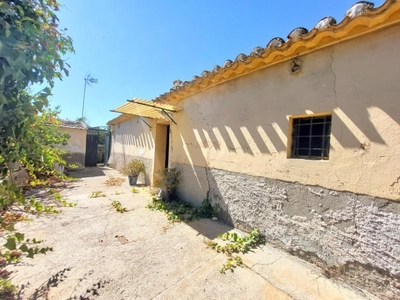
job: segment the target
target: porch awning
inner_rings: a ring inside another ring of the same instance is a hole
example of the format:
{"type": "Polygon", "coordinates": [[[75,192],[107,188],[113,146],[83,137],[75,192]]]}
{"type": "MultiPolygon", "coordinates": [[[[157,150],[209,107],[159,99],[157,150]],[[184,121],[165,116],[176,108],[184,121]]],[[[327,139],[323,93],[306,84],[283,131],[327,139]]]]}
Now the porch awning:
{"type": "Polygon", "coordinates": [[[126,121],[130,119],[134,118],[134,116],[129,114],[123,114],[107,122],[107,125],[115,125],[126,121]]]}
{"type": "Polygon", "coordinates": [[[135,98],[131,100],[127,100],[128,102],[120,106],[112,111],[124,114],[135,115],[143,117],[166,120],[169,121],[168,113],[172,112],[176,112],[180,110],[176,107],[171,105],[150,101],[143,100],[141,99],[135,98]]]}

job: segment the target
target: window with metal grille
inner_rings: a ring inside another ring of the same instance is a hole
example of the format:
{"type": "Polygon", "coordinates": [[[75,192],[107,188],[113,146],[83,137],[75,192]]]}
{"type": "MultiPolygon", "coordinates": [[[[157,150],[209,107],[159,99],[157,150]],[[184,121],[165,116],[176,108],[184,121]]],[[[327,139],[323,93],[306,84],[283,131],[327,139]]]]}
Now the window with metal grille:
{"type": "Polygon", "coordinates": [[[329,157],[331,125],[331,115],[325,115],[327,116],[304,117],[292,119],[293,129],[292,133],[291,156],[293,158],[320,159],[328,159],[329,157]]]}

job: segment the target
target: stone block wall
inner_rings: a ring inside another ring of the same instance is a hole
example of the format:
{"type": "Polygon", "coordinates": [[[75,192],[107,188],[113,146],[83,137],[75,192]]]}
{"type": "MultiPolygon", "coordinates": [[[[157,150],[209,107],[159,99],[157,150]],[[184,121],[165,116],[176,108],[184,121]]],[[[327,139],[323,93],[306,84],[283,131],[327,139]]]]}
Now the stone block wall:
{"type": "Polygon", "coordinates": [[[400,296],[400,204],[393,201],[345,192],[340,192],[315,186],[310,186],[214,169],[206,169],[209,186],[209,196],[212,202],[221,205],[221,217],[238,228],[248,232],[257,226],[266,236],[268,241],[292,253],[315,263],[324,268],[328,276],[345,276],[347,282],[367,289],[383,298],[388,292],[392,295],[400,296]]]}

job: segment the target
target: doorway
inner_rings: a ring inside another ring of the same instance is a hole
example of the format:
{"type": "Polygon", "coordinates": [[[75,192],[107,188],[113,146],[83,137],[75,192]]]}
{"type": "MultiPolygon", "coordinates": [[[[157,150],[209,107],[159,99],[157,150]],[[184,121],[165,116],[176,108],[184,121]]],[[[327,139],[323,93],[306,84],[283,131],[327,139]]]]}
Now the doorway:
{"type": "Polygon", "coordinates": [[[92,167],[97,166],[97,161],[98,141],[98,131],[96,130],[90,129],[87,131],[86,142],[85,165],[87,167],[92,167]]]}
{"type": "Polygon", "coordinates": [[[155,143],[155,152],[154,161],[153,180],[153,184],[157,178],[157,172],[162,169],[169,167],[170,137],[170,124],[156,124],[155,143]]]}
{"type": "Polygon", "coordinates": [[[86,143],[85,166],[89,167],[93,167],[100,163],[106,165],[107,162],[110,155],[111,138],[111,134],[107,127],[98,126],[100,127],[90,127],[87,132],[86,143]]]}

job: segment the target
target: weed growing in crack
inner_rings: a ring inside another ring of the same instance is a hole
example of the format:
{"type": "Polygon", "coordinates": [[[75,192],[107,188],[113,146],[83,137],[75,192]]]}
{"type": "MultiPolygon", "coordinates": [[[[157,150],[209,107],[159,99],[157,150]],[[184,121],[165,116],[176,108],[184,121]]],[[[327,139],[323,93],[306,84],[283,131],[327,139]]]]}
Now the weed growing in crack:
{"type": "Polygon", "coordinates": [[[133,194],[138,193],[139,193],[139,190],[137,188],[133,187],[132,188],[131,190],[133,194]]]}
{"type": "Polygon", "coordinates": [[[100,191],[96,191],[92,192],[89,196],[89,198],[93,198],[106,197],[106,194],[100,191]]]}
{"type": "Polygon", "coordinates": [[[250,234],[245,236],[241,237],[235,232],[231,233],[227,232],[217,237],[221,239],[229,242],[222,246],[215,242],[209,241],[209,245],[218,252],[227,254],[238,253],[246,253],[251,250],[262,244],[265,244],[265,238],[260,232],[256,227],[250,234]]]}
{"type": "Polygon", "coordinates": [[[115,200],[114,200],[111,205],[117,210],[115,211],[122,213],[127,212],[127,208],[126,207],[122,207],[121,203],[119,201],[115,200]]]}
{"type": "Polygon", "coordinates": [[[242,253],[244,254],[248,252],[252,249],[254,249],[261,245],[265,244],[266,241],[264,236],[260,232],[258,228],[254,228],[249,235],[241,237],[235,232],[232,233],[228,232],[218,236],[221,239],[229,242],[224,245],[221,245],[216,242],[212,241],[209,242],[208,245],[219,253],[223,253],[229,256],[227,263],[223,265],[221,269],[221,273],[225,273],[226,270],[232,270],[237,266],[242,266],[242,261],[241,257],[237,255],[233,256],[234,253],[242,253]]]}
{"type": "Polygon", "coordinates": [[[234,271],[232,270],[238,266],[242,267],[243,263],[242,258],[238,255],[228,258],[226,263],[222,265],[222,266],[220,270],[221,273],[225,273],[228,269],[229,270],[233,272],[234,271]]]}
{"type": "Polygon", "coordinates": [[[187,202],[181,201],[176,203],[175,201],[166,203],[157,198],[153,197],[151,202],[147,206],[148,209],[161,211],[166,213],[168,220],[172,222],[172,223],[184,221],[185,220],[190,221],[197,220],[203,218],[210,218],[214,217],[217,213],[219,209],[219,205],[211,205],[208,199],[204,199],[202,203],[201,207],[195,207],[191,204],[187,202]]]}
{"type": "Polygon", "coordinates": [[[72,203],[68,202],[64,199],[62,197],[59,193],[57,193],[53,196],[55,196],[55,199],[59,201],[63,207],[73,207],[77,206],[77,203],[72,203]]]}

